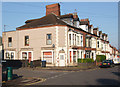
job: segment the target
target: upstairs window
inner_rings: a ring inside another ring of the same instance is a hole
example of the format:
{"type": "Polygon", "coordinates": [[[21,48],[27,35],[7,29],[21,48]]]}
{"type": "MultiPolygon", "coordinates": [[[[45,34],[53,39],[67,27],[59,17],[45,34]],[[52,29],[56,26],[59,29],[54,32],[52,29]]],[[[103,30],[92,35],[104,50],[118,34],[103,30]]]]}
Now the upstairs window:
{"type": "Polygon", "coordinates": [[[25,36],[25,46],[29,46],[29,36],[25,36]]]}
{"type": "Polygon", "coordinates": [[[83,46],[83,36],[81,36],[81,46],[83,46]]]}
{"type": "Polygon", "coordinates": [[[99,48],[99,40],[97,43],[97,47],[99,48]]]}
{"type": "Polygon", "coordinates": [[[71,45],[71,34],[69,34],[69,45],[71,45]]]}
{"type": "Polygon", "coordinates": [[[74,44],[74,33],[73,35],[73,46],[74,44]]]}
{"type": "Polygon", "coordinates": [[[80,45],[79,35],[78,37],[77,35],[77,45],[80,45]]]}
{"type": "Polygon", "coordinates": [[[47,42],[46,40],[47,45],[51,45],[52,43],[52,35],[51,34],[47,34],[47,42]]]}
{"type": "Polygon", "coordinates": [[[76,44],[76,33],[75,35],[75,46],[76,44]]]}
{"type": "Polygon", "coordinates": [[[89,37],[86,37],[86,47],[91,47],[91,41],[89,37]]]}
{"type": "Polygon", "coordinates": [[[12,47],[12,37],[8,37],[8,47],[12,47]]]}

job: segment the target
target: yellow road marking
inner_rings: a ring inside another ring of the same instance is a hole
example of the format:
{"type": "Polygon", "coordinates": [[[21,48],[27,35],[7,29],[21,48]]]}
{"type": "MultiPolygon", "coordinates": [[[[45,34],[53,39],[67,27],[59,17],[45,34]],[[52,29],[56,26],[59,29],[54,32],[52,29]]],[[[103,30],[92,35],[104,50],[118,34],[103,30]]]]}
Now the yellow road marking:
{"type": "Polygon", "coordinates": [[[46,79],[40,78],[38,78],[43,80],[40,81],[31,83],[25,84],[23,85],[30,85],[42,82],[46,81],[46,79]]]}

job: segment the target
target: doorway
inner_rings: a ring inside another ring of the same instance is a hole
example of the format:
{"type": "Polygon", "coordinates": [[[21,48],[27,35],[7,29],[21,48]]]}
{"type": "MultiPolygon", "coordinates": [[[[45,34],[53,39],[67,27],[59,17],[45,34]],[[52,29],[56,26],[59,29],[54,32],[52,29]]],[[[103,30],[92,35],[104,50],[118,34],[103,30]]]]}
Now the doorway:
{"type": "Polygon", "coordinates": [[[59,63],[59,66],[65,66],[65,54],[64,53],[60,53],[59,56],[59,61],[60,59],[59,63]]]}

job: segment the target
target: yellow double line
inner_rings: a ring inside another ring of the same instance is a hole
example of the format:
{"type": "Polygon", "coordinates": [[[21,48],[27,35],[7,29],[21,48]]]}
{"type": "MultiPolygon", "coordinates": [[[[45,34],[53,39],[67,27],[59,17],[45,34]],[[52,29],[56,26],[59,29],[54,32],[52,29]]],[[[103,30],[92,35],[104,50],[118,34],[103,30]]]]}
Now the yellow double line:
{"type": "Polygon", "coordinates": [[[25,84],[26,85],[31,85],[35,84],[46,81],[46,79],[44,78],[36,78],[38,79],[42,79],[40,81],[31,83],[25,84]]]}

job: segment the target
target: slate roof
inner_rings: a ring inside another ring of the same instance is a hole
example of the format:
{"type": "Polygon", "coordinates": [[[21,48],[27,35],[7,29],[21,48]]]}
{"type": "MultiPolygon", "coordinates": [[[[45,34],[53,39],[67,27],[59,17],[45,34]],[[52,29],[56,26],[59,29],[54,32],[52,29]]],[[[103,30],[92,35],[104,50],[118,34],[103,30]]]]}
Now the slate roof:
{"type": "Polygon", "coordinates": [[[65,14],[67,15],[63,15],[57,16],[61,19],[66,18],[73,18],[73,14],[65,14]]]}
{"type": "MultiPolygon", "coordinates": [[[[35,28],[44,26],[55,25],[64,25],[68,26],[72,28],[79,29],[77,30],[83,31],[90,34],[92,33],[90,33],[85,31],[80,28],[78,28],[74,26],[72,26],[66,23],[60,19],[60,15],[59,17],[54,14],[48,14],[48,15],[41,18],[37,19],[28,20],[25,22],[26,24],[22,26],[16,28],[17,30],[22,29],[31,28],[35,28]]],[[[96,36],[97,35],[93,34],[92,35],[96,36]]]]}
{"type": "Polygon", "coordinates": [[[28,20],[25,22],[26,24],[15,29],[19,29],[30,28],[34,28],[43,26],[52,25],[68,25],[68,24],[59,19],[56,15],[52,14],[48,14],[48,15],[38,19],[28,20]]]}

